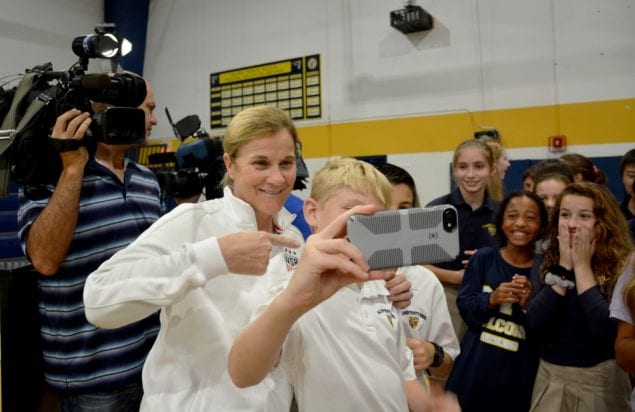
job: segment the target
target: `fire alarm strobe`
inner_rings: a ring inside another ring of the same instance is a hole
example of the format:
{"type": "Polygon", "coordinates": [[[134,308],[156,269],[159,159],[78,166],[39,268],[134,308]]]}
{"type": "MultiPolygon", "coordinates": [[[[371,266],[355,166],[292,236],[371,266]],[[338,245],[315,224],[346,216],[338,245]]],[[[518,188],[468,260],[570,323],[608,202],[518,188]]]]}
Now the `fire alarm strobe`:
{"type": "Polygon", "coordinates": [[[550,152],[556,153],[558,152],[562,152],[566,150],[566,137],[562,135],[557,135],[559,136],[550,136],[548,141],[549,147],[550,152]]]}

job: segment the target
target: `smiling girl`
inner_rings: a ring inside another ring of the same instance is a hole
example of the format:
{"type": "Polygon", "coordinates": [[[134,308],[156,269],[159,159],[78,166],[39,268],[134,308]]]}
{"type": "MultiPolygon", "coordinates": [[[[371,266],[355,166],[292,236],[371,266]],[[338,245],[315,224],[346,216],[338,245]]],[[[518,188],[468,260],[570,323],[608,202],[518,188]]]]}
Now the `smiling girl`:
{"type": "Polygon", "coordinates": [[[538,291],[529,304],[527,314],[529,324],[540,340],[541,359],[532,397],[532,411],[629,411],[630,387],[627,374],[618,369],[615,360],[614,344],[617,324],[609,318],[609,302],[616,280],[630,253],[631,245],[626,223],[613,196],[605,186],[582,181],[566,187],[556,205],[550,228],[549,244],[542,267],[542,279],[533,286],[538,291]]]}
{"type": "Polygon", "coordinates": [[[469,328],[461,342],[461,350],[446,385],[448,390],[456,393],[463,411],[526,411],[530,406],[531,388],[538,360],[537,351],[527,332],[527,322],[524,310],[531,292],[529,275],[534,255],[534,244],[547,224],[547,214],[543,202],[532,192],[519,191],[509,195],[504,199],[495,222],[500,233],[501,248],[481,248],[470,260],[460,287],[457,302],[461,315],[469,328]]]}
{"type": "Polygon", "coordinates": [[[496,245],[496,229],[494,224],[495,216],[499,206],[498,202],[490,197],[487,188],[490,177],[495,173],[495,163],[493,154],[489,146],[481,141],[475,139],[465,141],[458,146],[454,153],[452,163],[452,175],[457,186],[453,191],[430,202],[427,206],[450,204],[458,210],[460,255],[453,261],[436,265],[426,265],[443,284],[454,329],[460,340],[466,328],[456,308],[457,287],[461,282],[467,261],[477,248],[496,245]]]}

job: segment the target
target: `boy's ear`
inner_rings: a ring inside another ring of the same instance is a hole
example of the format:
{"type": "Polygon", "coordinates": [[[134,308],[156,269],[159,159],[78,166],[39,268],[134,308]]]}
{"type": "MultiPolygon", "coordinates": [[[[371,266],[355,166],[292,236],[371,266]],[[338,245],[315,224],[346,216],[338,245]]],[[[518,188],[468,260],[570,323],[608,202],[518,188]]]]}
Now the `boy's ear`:
{"type": "Polygon", "coordinates": [[[304,217],[306,221],[312,228],[317,226],[317,218],[318,202],[314,199],[309,197],[304,201],[303,206],[303,211],[304,217]]]}

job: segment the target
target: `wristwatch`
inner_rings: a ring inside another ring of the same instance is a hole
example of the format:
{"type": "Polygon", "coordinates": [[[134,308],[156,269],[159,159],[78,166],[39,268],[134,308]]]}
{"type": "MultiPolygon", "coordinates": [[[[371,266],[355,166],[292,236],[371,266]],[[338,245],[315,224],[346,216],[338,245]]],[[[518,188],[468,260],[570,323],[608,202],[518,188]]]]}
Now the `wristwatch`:
{"type": "Polygon", "coordinates": [[[439,345],[433,342],[429,342],[434,346],[435,350],[433,361],[430,365],[430,367],[439,367],[442,363],[444,359],[444,352],[443,348],[439,345]]]}

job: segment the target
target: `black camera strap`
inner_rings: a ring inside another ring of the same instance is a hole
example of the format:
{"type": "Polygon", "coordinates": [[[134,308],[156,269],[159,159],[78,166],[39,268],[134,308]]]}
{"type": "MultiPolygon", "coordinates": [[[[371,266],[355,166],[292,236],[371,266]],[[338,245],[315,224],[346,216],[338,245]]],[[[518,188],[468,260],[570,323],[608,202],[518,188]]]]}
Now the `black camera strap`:
{"type": "Polygon", "coordinates": [[[56,138],[49,136],[48,138],[57,152],[62,152],[73,151],[78,149],[85,144],[82,140],[72,139],[62,139],[56,138]]]}

